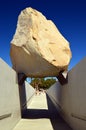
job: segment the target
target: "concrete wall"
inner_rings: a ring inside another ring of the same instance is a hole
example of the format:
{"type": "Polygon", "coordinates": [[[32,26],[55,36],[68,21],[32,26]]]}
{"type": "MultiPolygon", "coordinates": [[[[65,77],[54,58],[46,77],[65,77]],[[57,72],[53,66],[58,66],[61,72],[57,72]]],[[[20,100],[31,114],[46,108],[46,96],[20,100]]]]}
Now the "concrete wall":
{"type": "Polygon", "coordinates": [[[0,130],[12,130],[13,128],[20,119],[21,117],[20,110],[20,106],[19,95],[18,84],[16,72],[9,67],[1,58],[0,61],[0,130]]]}
{"type": "Polygon", "coordinates": [[[25,82],[25,86],[26,94],[26,101],[28,105],[29,103],[29,101],[30,103],[33,96],[35,93],[35,89],[27,82],[25,82]]]}
{"type": "Polygon", "coordinates": [[[27,106],[27,102],[28,103],[35,92],[35,90],[26,82],[21,86],[18,85],[18,77],[15,71],[11,68],[1,59],[0,60],[0,130],[12,130],[19,121],[21,118],[21,112],[24,108],[25,107],[27,106]]]}
{"type": "Polygon", "coordinates": [[[62,86],[61,86],[59,82],[55,83],[47,92],[51,99],[55,105],[56,107],[59,111],[61,115],[71,127],[75,130],[86,130],[86,58],[84,58],[81,62],[74,67],[68,74],[68,84],[66,84],[62,86]]]}
{"type": "Polygon", "coordinates": [[[20,104],[21,108],[21,114],[26,108],[27,110],[27,105],[30,101],[35,92],[35,90],[29,83],[25,81],[22,86],[21,84],[19,87],[20,101],[21,106],[20,104]]]}

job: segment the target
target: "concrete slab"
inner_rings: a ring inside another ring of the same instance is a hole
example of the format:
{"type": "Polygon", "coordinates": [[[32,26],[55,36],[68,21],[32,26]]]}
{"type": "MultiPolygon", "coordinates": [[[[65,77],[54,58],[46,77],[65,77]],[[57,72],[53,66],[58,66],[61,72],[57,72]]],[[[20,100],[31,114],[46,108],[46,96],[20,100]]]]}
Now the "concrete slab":
{"type": "Polygon", "coordinates": [[[27,109],[23,114],[23,119],[20,120],[20,121],[13,130],[72,130],[64,121],[58,114],[58,113],[51,101],[49,97],[46,97],[48,96],[44,93],[42,93],[38,95],[34,95],[32,102],[30,103],[27,109]]]}
{"type": "Polygon", "coordinates": [[[44,109],[48,110],[48,107],[46,98],[46,94],[41,92],[40,91],[40,95],[38,92],[38,94],[33,96],[33,100],[32,101],[28,107],[28,109],[44,109]]]}
{"type": "Polygon", "coordinates": [[[32,120],[28,119],[20,119],[22,120],[18,123],[14,129],[15,130],[53,130],[51,123],[49,119],[37,119],[33,120],[32,118],[32,120]]]}

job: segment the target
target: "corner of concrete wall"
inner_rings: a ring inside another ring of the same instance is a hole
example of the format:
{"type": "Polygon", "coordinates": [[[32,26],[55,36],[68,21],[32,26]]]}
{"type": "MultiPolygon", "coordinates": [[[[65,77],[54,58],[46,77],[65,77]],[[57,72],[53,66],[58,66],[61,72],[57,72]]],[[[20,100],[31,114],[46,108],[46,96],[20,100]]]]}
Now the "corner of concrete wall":
{"type": "Polygon", "coordinates": [[[19,85],[19,90],[20,100],[21,112],[21,116],[23,113],[27,108],[27,106],[35,92],[34,88],[27,82],[26,81],[21,85],[19,85]]]}
{"type": "Polygon", "coordinates": [[[21,118],[20,109],[19,93],[18,85],[17,76],[16,72],[11,68],[0,58],[0,130],[12,130],[21,118]]]}
{"type": "Polygon", "coordinates": [[[27,105],[30,103],[32,98],[35,93],[35,89],[27,82],[25,80],[25,85],[26,93],[26,97],[27,105]]]}
{"type": "Polygon", "coordinates": [[[61,86],[59,82],[55,83],[47,92],[53,102],[58,109],[61,115],[71,127],[75,130],[86,130],[86,57],[81,61],[73,68],[69,71],[68,76],[68,84],[64,84],[66,85],[61,86]]]}

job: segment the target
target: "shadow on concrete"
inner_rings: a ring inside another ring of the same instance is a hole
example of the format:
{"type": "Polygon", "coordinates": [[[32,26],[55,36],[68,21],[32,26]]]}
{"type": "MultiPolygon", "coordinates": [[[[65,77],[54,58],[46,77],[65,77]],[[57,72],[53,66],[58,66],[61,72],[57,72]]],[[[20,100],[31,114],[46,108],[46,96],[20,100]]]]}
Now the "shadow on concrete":
{"type": "Polygon", "coordinates": [[[26,109],[28,110],[24,111],[22,117],[28,119],[36,119],[45,118],[49,118],[48,110],[42,109],[26,109]]]}
{"type": "Polygon", "coordinates": [[[28,119],[37,119],[46,118],[50,119],[53,129],[54,130],[72,130],[68,125],[60,116],[58,113],[58,112],[54,105],[48,96],[47,94],[47,98],[48,110],[44,109],[25,109],[27,110],[23,111],[22,116],[23,118],[28,119]]]}
{"type": "Polygon", "coordinates": [[[50,99],[48,95],[47,96],[47,100],[49,115],[49,117],[54,130],[72,130],[72,128],[70,128],[66,122],[62,119],[54,105],[50,99]]]}
{"type": "Polygon", "coordinates": [[[27,109],[27,105],[26,94],[25,86],[25,82],[21,85],[19,85],[19,94],[20,102],[21,112],[21,116],[23,112],[23,111],[27,109]]]}

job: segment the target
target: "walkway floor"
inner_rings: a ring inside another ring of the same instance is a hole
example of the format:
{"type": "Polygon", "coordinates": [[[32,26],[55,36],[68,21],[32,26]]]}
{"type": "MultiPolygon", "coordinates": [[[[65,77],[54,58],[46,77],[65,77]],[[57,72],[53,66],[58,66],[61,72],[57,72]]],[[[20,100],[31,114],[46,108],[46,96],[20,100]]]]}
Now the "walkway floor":
{"type": "Polygon", "coordinates": [[[64,121],[59,115],[53,104],[49,98],[50,97],[47,97],[45,93],[42,93],[38,95],[34,95],[32,102],[31,102],[27,108],[28,109],[24,112],[23,117],[20,121],[16,126],[14,129],[15,130],[72,130],[64,121]]]}

